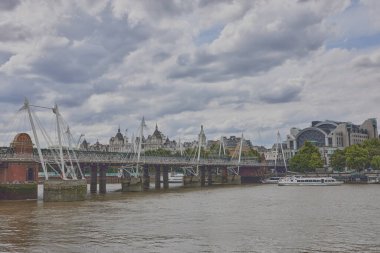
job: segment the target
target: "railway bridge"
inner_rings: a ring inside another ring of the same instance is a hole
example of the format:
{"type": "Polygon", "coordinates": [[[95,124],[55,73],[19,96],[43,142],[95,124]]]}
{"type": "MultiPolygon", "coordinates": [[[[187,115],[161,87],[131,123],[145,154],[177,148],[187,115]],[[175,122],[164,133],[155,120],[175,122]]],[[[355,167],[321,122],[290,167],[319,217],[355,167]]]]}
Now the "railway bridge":
{"type": "Polygon", "coordinates": [[[26,98],[24,104],[18,112],[25,112],[31,127],[30,134],[23,132],[17,133],[9,147],[0,148],[0,199],[17,199],[34,198],[37,194],[38,173],[42,170],[44,187],[44,201],[67,201],[84,199],[87,192],[87,185],[86,174],[90,174],[90,190],[94,193],[98,191],[97,183],[101,194],[106,192],[106,174],[109,169],[116,170],[120,177],[122,191],[137,191],[149,189],[151,175],[154,175],[156,189],[161,188],[161,181],[163,181],[163,188],[168,188],[169,181],[168,179],[169,171],[181,171],[183,178],[183,186],[188,187],[204,186],[215,184],[237,184],[257,181],[272,167],[281,165],[275,164],[259,163],[256,159],[246,160],[241,157],[243,141],[242,135],[238,154],[234,158],[208,157],[201,157],[201,139],[198,140],[198,147],[193,158],[178,156],[163,157],[155,156],[145,156],[142,149],[143,131],[146,122],[143,117],[138,130],[137,147],[133,152],[125,153],[89,151],[78,150],[71,144],[75,142],[68,125],[61,115],[57,105],[52,108],[32,105],[26,98]],[[56,132],[48,133],[32,109],[36,107],[53,111],[56,132]],[[48,148],[43,148],[40,142],[42,140],[48,148]],[[52,172],[57,178],[49,178],[52,172]],[[54,134],[55,138],[49,136],[54,134]]]}

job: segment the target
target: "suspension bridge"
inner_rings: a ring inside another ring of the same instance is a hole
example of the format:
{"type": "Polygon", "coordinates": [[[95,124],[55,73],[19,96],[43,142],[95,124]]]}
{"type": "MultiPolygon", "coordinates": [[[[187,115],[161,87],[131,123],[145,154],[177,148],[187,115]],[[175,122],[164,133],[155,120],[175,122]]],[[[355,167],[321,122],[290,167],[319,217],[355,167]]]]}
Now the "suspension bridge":
{"type": "MultiPolygon", "coordinates": [[[[152,170],[155,175],[155,189],[161,188],[160,177],[163,176],[163,187],[168,189],[168,171],[173,168],[182,170],[184,175],[183,182],[185,186],[202,186],[216,184],[241,184],[242,178],[261,178],[270,168],[282,166],[276,161],[272,163],[261,163],[256,160],[246,160],[241,157],[242,147],[244,138],[242,134],[238,155],[235,159],[218,157],[206,158],[201,158],[201,139],[198,140],[197,155],[192,158],[184,157],[175,157],[145,156],[142,152],[142,141],[138,141],[136,150],[132,153],[102,152],[77,150],[74,146],[75,141],[71,133],[69,126],[63,118],[57,105],[53,107],[47,107],[30,104],[26,98],[24,104],[19,111],[26,113],[30,126],[32,139],[27,133],[18,133],[9,147],[0,147],[0,185],[28,183],[37,180],[38,171],[42,171],[44,176],[44,194],[52,193],[51,201],[67,200],[63,193],[66,188],[80,188],[83,196],[85,180],[84,170],[91,172],[91,192],[97,192],[97,183],[99,183],[99,192],[106,193],[106,171],[110,168],[117,169],[122,180],[121,186],[123,191],[142,190],[149,188],[150,176],[152,170]],[[34,108],[49,110],[55,117],[55,138],[46,130],[35,112],[34,108]],[[49,179],[51,172],[56,173],[60,178],[59,182],[49,179]],[[42,147],[41,140],[47,146],[42,147]]],[[[138,132],[138,140],[142,140],[145,122],[143,117],[138,132]]]]}

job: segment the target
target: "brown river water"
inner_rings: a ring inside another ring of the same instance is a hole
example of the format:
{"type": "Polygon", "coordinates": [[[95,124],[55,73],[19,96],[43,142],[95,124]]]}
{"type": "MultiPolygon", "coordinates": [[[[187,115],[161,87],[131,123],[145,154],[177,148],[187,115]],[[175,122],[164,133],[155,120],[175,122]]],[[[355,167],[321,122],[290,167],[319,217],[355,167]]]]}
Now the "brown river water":
{"type": "Polygon", "coordinates": [[[195,189],[172,188],[167,191],[153,191],[138,193],[128,193],[114,192],[120,185],[107,185],[108,193],[104,195],[89,195],[87,201],[63,203],[43,203],[40,192],[38,201],[0,201],[0,252],[193,252],[380,252],[380,184],[375,185],[351,185],[316,187],[306,186],[249,185],[195,189]]]}

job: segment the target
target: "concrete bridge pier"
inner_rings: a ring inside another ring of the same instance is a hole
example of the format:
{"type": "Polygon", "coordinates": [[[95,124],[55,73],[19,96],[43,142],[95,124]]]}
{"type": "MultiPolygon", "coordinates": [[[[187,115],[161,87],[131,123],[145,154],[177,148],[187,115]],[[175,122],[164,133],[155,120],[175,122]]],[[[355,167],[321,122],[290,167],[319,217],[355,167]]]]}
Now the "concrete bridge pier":
{"type": "Polygon", "coordinates": [[[43,199],[46,202],[57,202],[78,201],[82,201],[86,199],[87,193],[87,181],[84,179],[80,179],[78,180],[46,180],[43,185],[44,188],[43,199]]]}
{"type": "Polygon", "coordinates": [[[169,168],[166,166],[164,166],[163,169],[163,188],[166,189],[164,190],[169,189],[169,178],[168,174],[169,176],[168,172],[169,168]]]}
{"type": "Polygon", "coordinates": [[[183,178],[183,186],[186,187],[190,188],[195,187],[200,187],[200,178],[199,176],[191,175],[185,175],[183,178]]]}
{"type": "Polygon", "coordinates": [[[155,166],[155,189],[157,190],[161,189],[161,167],[159,166],[155,166]]]}
{"type": "Polygon", "coordinates": [[[203,167],[199,167],[200,177],[200,185],[201,187],[205,187],[206,180],[204,179],[206,179],[205,176],[206,176],[205,173],[205,167],[201,166],[203,167]]]}
{"type": "Polygon", "coordinates": [[[91,175],[90,182],[90,193],[97,193],[97,175],[98,170],[97,165],[93,164],[92,164],[90,168],[90,177],[91,175]]]}
{"type": "Polygon", "coordinates": [[[143,190],[145,191],[149,190],[150,186],[150,179],[149,170],[148,166],[144,166],[143,169],[142,181],[143,185],[143,190]]]}
{"type": "Polygon", "coordinates": [[[227,168],[222,168],[219,170],[219,174],[213,175],[213,180],[214,184],[225,185],[237,185],[241,184],[241,176],[239,175],[233,174],[229,174],[227,168]]]}
{"type": "Polygon", "coordinates": [[[106,192],[106,183],[107,177],[106,179],[107,166],[103,164],[104,165],[100,165],[99,170],[99,193],[101,194],[105,194],[106,192]]]}
{"type": "Polygon", "coordinates": [[[207,167],[207,184],[208,186],[212,186],[212,167],[208,166],[210,167],[207,167]]]}
{"type": "Polygon", "coordinates": [[[241,176],[239,175],[231,174],[233,175],[228,175],[227,178],[227,183],[224,184],[235,185],[240,185],[241,183],[241,176]]]}
{"type": "Polygon", "coordinates": [[[121,191],[124,192],[141,192],[143,188],[142,185],[142,177],[136,177],[126,176],[121,180],[121,184],[122,188],[121,191]]]}

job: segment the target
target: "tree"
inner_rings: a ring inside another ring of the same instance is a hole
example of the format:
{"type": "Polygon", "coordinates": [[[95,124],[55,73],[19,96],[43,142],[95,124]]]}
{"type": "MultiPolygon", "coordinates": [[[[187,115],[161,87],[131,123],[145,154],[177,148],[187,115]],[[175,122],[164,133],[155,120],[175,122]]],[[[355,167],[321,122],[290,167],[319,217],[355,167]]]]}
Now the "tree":
{"type": "Polygon", "coordinates": [[[330,164],[332,167],[334,169],[338,171],[343,171],[346,166],[346,160],[345,153],[343,150],[337,149],[332,155],[330,160],[330,164]]]}
{"type": "Polygon", "coordinates": [[[324,164],[324,163],[319,152],[315,153],[312,153],[310,157],[310,159],[308,163],[308,170],[313,171],[315,171],[316,168],[322,168],[324,164]]]}
{"type": "Polygon", "coordinates": [[[171,151],[160,148],[159,148],[155,150],[149,150],[145,151],[145,156],[171,156],[171,151]]]}
{"type": "Polygon", "coordinates": [[[350,146],[345,149],[346,160],[346,164],[350,169],[354,169],[355,170],[360,171],[364,170],[369,160],[369,154],[368,150],[360,145],[356,144],[351,146],[350,146]]]}
{"type": "Polygon", "coordinates": [[[261,157],[258,151],[251,148],[250,147],[247,151],[243,152],[242,153],[242,157],[245,158],[253,158],[257,159],[258,163],[259,162],[261,161],[261,157]]]}
{"type": "Polygon", "coordinates": [[[376,139],[371,139],[367,140],[362,143],[362,147],[368,150],[369,155],[368,160],[366,166],[366,167],[370,167],[369,166],[374,156],[380,156],[380,139],[376,139]]]}
{"type": "Polygon", "coordinates": [[[305,155],[297,153],[296,155],[291,158],[289,162],[289,166],[292,171],[299,172],[305,172],[305,168],[309,167],[308,166],[308,162],[305,155]]]}
{"type": "Polygon", "coordinates": [[[371,161],[371,167],[374,169],[379,170],[380,168],[380,156],[378,155],[377,155],[373,157],[371,161]]]}
{"type": "Polygon", "coordinates": [[[291,170],[299,172],[309,172],[313,171],[317,168],[323,167],[323,161],[319,152],[318,148],[309,142],[305,142],[304,146],[299,150],[297,154],[290,159],[289,164],[291,170]]]}

